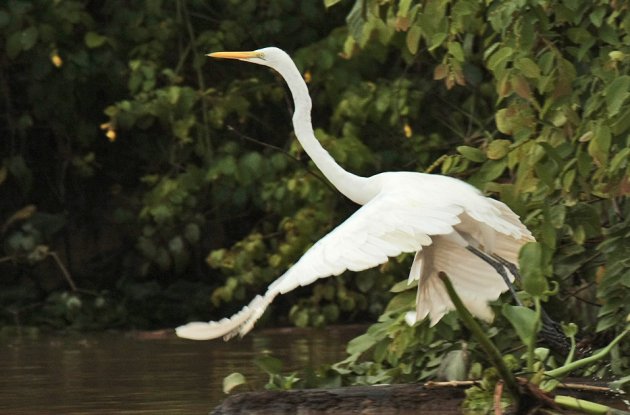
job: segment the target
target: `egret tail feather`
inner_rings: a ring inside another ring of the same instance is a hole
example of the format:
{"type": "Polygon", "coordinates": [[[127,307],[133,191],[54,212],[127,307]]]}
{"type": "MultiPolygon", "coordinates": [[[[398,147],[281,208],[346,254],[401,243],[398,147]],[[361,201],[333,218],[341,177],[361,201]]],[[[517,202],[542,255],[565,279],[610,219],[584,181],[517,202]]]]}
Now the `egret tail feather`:
{"type": "Polygon", "coordinates": [[[258,295],[246,306],[230,318],[225,318],[219,321],[201,322],[191,322],[176,328],[176,333],[178,337],[194,340],[207,340],[222,337],[227,340],[238,334],[241,336],[245,335],[253,326],[255,322],[262,314],[272,300],[258,295]]]}

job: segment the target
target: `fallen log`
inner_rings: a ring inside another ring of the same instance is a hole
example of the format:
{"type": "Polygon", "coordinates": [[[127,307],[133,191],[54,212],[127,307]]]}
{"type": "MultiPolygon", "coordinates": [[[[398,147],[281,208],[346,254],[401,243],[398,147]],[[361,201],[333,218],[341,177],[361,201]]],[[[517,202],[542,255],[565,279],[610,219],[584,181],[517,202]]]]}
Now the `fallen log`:
{"type": "Polygon", "coordinates": [[[308,415],[331,414],[341,415],[352,414],[380,414],[384,415],[425,413],[460,414],[459,407],[464,396],[464,390],[460,388],[449,388],[435,389],[416,384],[405,384],[403,385],[359,386],[330,389],[316,389],[281,391],[267,391],[245,392],[230,396],[211,412],[212,415],[229,415],[246,414],[250,415],[265,414],[295,414],[308,415]]]}
{"type": "MultiPolygon", "coordinates": [[[[461,414],[460,408],[465,395],[465,389],[475,383],[474,381],[454,381],[452,382],[429,382],[425,384],[407,384],[368,386],[359,386],[325,389],[307,389],[303,390],[242,392],[228,397],[212,411],[210,415],[286,415],[290,414],[311,415],[333,414],[338,415],[360,414],[365,415],[404,415],[432,413],[439,414],[461,414]]],[[[563,384],[558,387],[562,394],[603,403],[622,410],[628,409],[619,396],[613,393],[601,383],[591,382],[595,384],[573,383],[563,384]]]]}

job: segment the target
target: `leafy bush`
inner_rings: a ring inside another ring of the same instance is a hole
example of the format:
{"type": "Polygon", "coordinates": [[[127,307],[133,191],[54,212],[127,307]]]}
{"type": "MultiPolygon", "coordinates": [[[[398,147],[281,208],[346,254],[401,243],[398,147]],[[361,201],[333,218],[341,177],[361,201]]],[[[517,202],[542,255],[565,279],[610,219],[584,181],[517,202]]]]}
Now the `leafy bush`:
{"type": "MultiPolygon", "coordinates": [[[[604,345],[611,334],[622,331],[630,309],[624,299],[630,294],[627,242],[629,206],[627,196],[630,188],[628,148],[630,77],[629,11],[626,6],[603,1],[560,3],[545,1],[490,2],[434,0],[418,3],[403,1],[356,1],[347,18],[349,33],[344,45],[345,56],[352,59],[380,48],[382,56],[400,56],[407,66],[404,78],[425,79],[430,77],[442,84],[441,90],[433,95],[440,103],[407,120],[413,130],[416,123],[434,125],[430,131],[444,139],[457,134],[461,140],[456,152],[438,160],[442,173],[461,176],[488,193],[494,193],[522,216],[544,248],[544,256],[538,266],[547,278],[559,284],[561,293],[546,306],[562,321],[579,321],[582,337],[595,339],[595,333],[607,332],[594,346],[604,345]],[[554,306],[559,298],[564,306],[554,306]]],[[[417,329],[405,328],[398,313],[388,319],[387,314],[358,341],[360,351],[373,350],[373,362],[355,363],[349,371],[361,377],[367,367],[376,367],[379,376],[386,376],[386,381],[401,380],[401,360],[420,355],[426,344],[397,348],[397,339],[418,339],[417,329]]],[[[620,375],[629,363],[627,343],[616,357],[613,372],[620,375]]],[[[421,379],[431,375],[423,364],[413,373],[421,379]]],[[[352,362],[358,362],[351,342],[352,362]]]]}
{"type": "MultiPolygon", "coordinates": [[[[546,278],[559,284],[560,293],[544,305],[557,319],[578,322],[583,336],[592,337],[595,347],[621,330],[629,310],[628,228],[630,84],[629,12],[624,3],[599,1],[554,2],[547,0],[492,1],[456,0],[325,1],[329,10],[314,2],[196,1],[121,3],[109,0],[94,4],[71,0],[48,2],[10,0],[0,7],[2,113],[4,117],[0,179],[3,259],[0,298],[2,324],[47,324],[59,327],[144,327],[174,325],[191,319],[220,317],[234,310],[286,270],[306,248],[355,210],[324,182],[292,136],[290,101],[284,84],[275,74],[236,62],[210,62],[203,56],[207,51],[252,49],[274,43],[290,52],[307,79],[314,102],[313,118],[320,141],[345,168],[366,175],[387,170],[437,171],[464,179],[509,204],[526,222],[545,249],[540,265],[546,278]]],[[[407,273],[410,258],[403,256],[378,269],[322,281],[279,299],[274,306],[277,323],[287,318],[299,325],[318,325],[338,321],[380,321],[350,347],[352,357],[343,368],[359,382],[424,378],[436,374],[437,355],[461,349],[462,330],[450,317],[435,329],[405,326],[401,313],[411,303],[408,292],[389,294],[387,290],[407,273]]],[[[516,337],[505,334],[506,321],[498,320],[491,333],[506,348],[516,337]]],[[[613,368],[618,373],[630,364],[620,356],[613,368]]]]}

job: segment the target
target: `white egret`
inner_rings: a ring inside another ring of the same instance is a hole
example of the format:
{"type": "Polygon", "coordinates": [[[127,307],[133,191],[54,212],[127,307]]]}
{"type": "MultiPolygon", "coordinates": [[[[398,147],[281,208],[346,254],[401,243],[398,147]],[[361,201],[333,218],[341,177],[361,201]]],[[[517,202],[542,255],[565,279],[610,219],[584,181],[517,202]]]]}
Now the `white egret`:
{"type": "Polygon", "coordinates": [[[503,267],[517,262],[520,247],[534,238],[515,213],[502,202],[486,197],[469,184],[451,177],[413,172],[387,172],[368,177],[361,177],[344,170],[321,145],[315,137],[311,122],[311,101],[306,84],[291,58],[282,50],[272,47],[248,52],[216,52],[209,57],[235,59],[271,67],[283,77],[291,92],[294,102],[293,124],[296,136],[303,148],[327,179],[344,195],[362,207],[345,221],[316,243],[287,271],[269,286],[265,294],[257,296],[239,312],[229,318],[211,322],[192,322],[176,328],[177,336],[199,340],[223,337],[227,340],[236,334],[243,336],[250,330],[276,296],[312,283],[318,279],[340,274],[346,270],[359,271],[377,266],[402,253],[415,253],[409,276],[409,282],[418,281],[416,311],[411,322],[429,317],[432,325],[437,323],[453,306],[438,275],[442,271],[448,275],[467,308],[477,317],[489,321],[494,317],[487,302],[497,299],[514,278],[515,268],[508,275],[503,267]]]}

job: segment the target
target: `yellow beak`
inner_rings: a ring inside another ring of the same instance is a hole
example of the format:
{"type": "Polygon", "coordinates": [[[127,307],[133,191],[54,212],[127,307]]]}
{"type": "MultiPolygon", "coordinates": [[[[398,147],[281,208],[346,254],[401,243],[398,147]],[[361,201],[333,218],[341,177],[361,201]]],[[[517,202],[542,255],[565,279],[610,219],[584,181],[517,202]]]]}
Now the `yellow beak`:
{"type": "Polygon", "coordinates": [[[205,55],[213,58],[236,59],[249,59],[259,57],[259,53],[255,52],[216,52],[205,55]]]}

